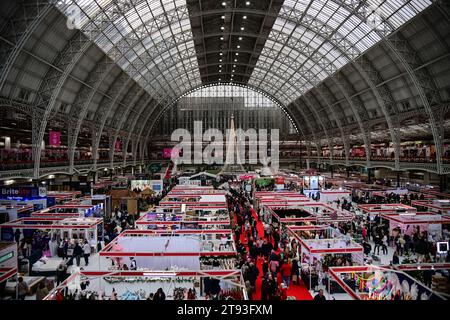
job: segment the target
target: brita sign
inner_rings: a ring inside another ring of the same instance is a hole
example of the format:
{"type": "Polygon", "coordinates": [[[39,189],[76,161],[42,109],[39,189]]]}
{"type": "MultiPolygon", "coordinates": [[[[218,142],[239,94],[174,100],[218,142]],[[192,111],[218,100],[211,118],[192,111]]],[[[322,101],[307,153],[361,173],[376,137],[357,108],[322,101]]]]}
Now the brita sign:
{"type": "Polygon", "coordinates": [[[13,198],[23,198],[30,199],[39,198],[43,198],[47,196],[47,189],[44,187],[2,187],[0,190],[1,190],[0,194],[0,198],[4,199],[13,198]]]}

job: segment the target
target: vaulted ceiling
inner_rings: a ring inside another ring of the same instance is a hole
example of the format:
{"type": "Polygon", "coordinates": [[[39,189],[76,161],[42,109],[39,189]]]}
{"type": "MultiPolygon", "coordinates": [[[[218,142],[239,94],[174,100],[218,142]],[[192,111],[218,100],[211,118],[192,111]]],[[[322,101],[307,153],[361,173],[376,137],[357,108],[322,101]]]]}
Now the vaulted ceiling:
{"type": "Polygon", "coordinates": [[[3,104],[37,111],[42,120],[41,129],[57,113],[65,114],[74,124],[75,140],[84,125],[92,126],[99,135],[108,130],[116,137],[149,137],[156,118],[180,96],[200,86],[218,83],[232,83],[258,89],[277,100],[300,129],[303,139],[322,144],[349,144],[349,135],[360,137],[362,143],[371,143],[373,126],[381,126],[390,140],[406,139],[407,130],[400,130],[405,120],[413,119],[412,125],[425,123],[433,139],[442,138],[440,121],[445,120],[450,96],[450,24],[448,3],[428,0],[205,0],[110,0],[16,1],[1,1],[0,42],[0,87],[3,104]]]}

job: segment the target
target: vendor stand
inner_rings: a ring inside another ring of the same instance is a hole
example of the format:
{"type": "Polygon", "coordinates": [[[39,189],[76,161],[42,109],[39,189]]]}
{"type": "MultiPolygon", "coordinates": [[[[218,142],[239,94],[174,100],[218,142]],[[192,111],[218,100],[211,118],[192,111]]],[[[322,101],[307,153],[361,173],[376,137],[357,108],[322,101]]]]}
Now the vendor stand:
{"type": "Polygon", "coordinates": [[[328,202],[334,202],[334,201],[346,199],[347,201],[351,201],[351,193],[350,191],[342,190],[323,190],[319,192],[320,194],[320,201],[327,203],[328,202]]]}
{"type": "Polygon", "coordinates": [[[105,271],[81,271],[72,275],[57,287],[52,290],[44,300],[56,300],[59,293],[70,299],[77,289],[79,293],[82,285],[87,285],[85,292],[88,295],[94,294],[97,300],[107,300],[111,299],[124,300],[146,300],[150,293],[154,293],[161,287],[166,296],[166,300],[188,300],[187,296],[188,292],[191,292],[190,300],[192,300],[192,293],[195,289],[195,300],[206,300],[208,296],[215,296],[221,300],[248,300],[244,282],[241,271],[237,270],[222,270],[200,271],[181,270],[177,271],[117,271],[113,272],[105,271]],[[112,297],[114,293],[118,296],[116,298],[112,297]]]}
{"type": "Polygon", "coordinates": [[[336,281],[354,300],[447,300],[444,296],[439,293],[433,291],[416,280],[405,272],[388,267],[371,266],[365,266],[333,267],[329,268],[329,273],[332,279],[336,281]],[[348,284],[349,280],[353,280],[354,286],[348,284]]]}
{"type": "MultiPolygon", "coordinates": [[[[170,231],[162,230],[127,230],[123,232],[100,251],[100,257],[106,257],[110,259],[114,262],[114,268],[122,267],[124,263],[130,266],[131,258],[135,260],[138,268],[142,268],[154,270],[163,270],[167,268],[175,269],[180,268],[187,268],[190,270],[200,270],[201,262],[201,257],[235,257],[237,254],[232,232],[230,229],[210,229],[208,230],[174,230],[170,231]]],[[[106,260],[100,259],[100,268],[104,270],[109,267],[101,264],[106,260]]]]}
{"type": "Polygon", "coordinates": [[[381,217],[389,221],[390,236],[394,237],[398,236],[398,233],[411,236],[416,229],[420,235],[420,232],[425,231],[429,237],[427,241],[430,241],[430,235],[434,242],[441,241],[443,240],[442,225],[450,225],[450,216],[445,216],[430,212],[419,212],[411,214],[382,214],[381,217]]]}
{"type": "Polygon", "coordinates": [[[418,208],[425,209],[432,212],[444,214],[449,215],[450,213],[450,200],[434,199],[432,200],[416,200],[411,202],[411,205],[418,208]]]}
{"type": "Polygon", "coordinates": [[[17,218],[28,217],[34,210],[34,206],[31,204],[26,205],[26,204],[20,205],[22,204],[12,204],[6,203],[4,204],[0,203],[0,223],[1,223],[17,219],[17,218]]]}
{"type": "Polygon", "coordinates": [[[76,217],[103,217],[103,204],[91,205],[63,204],[61,205],[57,205],[38,211],[32,213],[31,216],[34,217],[69,217],[73,218],[76,217]]]}
{"type": "Polygon", "coordinates": [[[58,242],[65,238],[71,243],[77,240],[82,239],[87,240],[91,247],[93,252],[97,252],[97,244],[103,241],[103,220],[100,218],[43,218],[30,217],[28,218],[22,218],[6,223],[0,225],[0,229],[2,234],[6,231],[10,232],[15,229],[19,229],[24,237],[32,237],[36,243],[39,243],[39,250],[31,251],[27,256],[31,267],[29,273],[40,275],[54,275],[59,264],[62,260],[58,252],[58,242]]]}
{"type": "Polygon", "coordinates": [[[408,214],[417,213],[417,208],[403,204],[360,204],[356,207],[371,217],[382,214],[400,214],[398,213],[408,214]]]}
{"type": "Polygon", "coordinates": [[[290,234],[299,244],[299,250],[301,266],[301,270],[300,274],[302,279],[307,286],[309,290],[311,290],[323,282],[327,275],[328,268],[332,266],[335,262],[346,259],[347,263],[361,265],[364,263],[363,247],[357,243],[350,237],[319,239],[305,239],[299,236],[296,231],[292,231],[289,226],[287,229],[290,234]]]}
{"type": "Polygon", "coordinates": [[[405,272],[406,273],[421,283],[423,283],[434,291],[443,295],[448,299],[450,295],[450,263],[422,263],[420,264],[403,264],[394,266],[394,269],[405,272]]]}

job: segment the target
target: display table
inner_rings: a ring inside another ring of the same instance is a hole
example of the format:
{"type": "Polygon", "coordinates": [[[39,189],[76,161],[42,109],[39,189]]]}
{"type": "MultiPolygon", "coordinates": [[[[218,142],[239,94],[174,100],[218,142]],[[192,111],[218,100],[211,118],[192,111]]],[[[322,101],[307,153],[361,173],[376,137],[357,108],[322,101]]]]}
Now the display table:
{"type": "Polygon", "coordinates": [[[146,300],[150,293],[154,293],[161,287],[168,300],[186,300],[186,294],[189,289],[195,289],[196,293],[196,299],[200,300],[204,299],[206,294],[217,292],[221,294],[223,299],[229,296],[237,299],[248,300],[242,275],[240,270],[215,270],[202,272],[196,271],[123,271],[110,272],[102,271],[96,272],[82,271],[73,274],[57,287],[53,289],[44,300],[55,300],[58,292],[69,294],[81,289],[82,284],[86,285],[85,291],[89,294],[93,294],[98,297],[103,295],[103,299],[110,299],[113,295],[114,291],[117,295],[117,300],[146,300]]]}

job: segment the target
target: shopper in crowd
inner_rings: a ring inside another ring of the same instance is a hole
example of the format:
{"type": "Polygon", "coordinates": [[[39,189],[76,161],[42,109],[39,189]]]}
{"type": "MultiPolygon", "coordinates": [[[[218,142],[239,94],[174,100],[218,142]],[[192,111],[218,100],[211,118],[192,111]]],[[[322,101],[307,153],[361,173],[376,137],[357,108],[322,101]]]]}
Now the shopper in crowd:
{"type": "Polygon", "coordinates": [[[166,299],[166,297],[165,293],[164,293],[162,288],[159,288],[156,292],[154,296],[153,300],[157,301],[161,301],[166,299]]]}
{"type": "Polygon", "coordinates": [[[16,231],[14,233],[14,238],[16,243],[19,243],[20,241],[21,233],[20,229],[16,229],[16,231]]]}
{"type": "Polygon", "coordinates": [[[19,276],[16,291],[17,289],[18,299],[21,300],[25,300],[26,295],[29,293],[29,289],[28,284],[24,281],[23,277],[20,277],[19,276]]]}
{"type": "Polygon", "coordinates": [[[386,255],[388,254],[388,238],[386,234],[384,234],[381,240],[381,244],[382,252],[385,256],[386,255]]]}
{"type": "Polygon", "coordinates": [[[397,241],[397,251],[400,256],[403,256],[404,252],[405,242],[403,235],[400,235],[400,236],[397,241]]]}
{"type": "Polygon", "coordinates": [[[67,275],[67,267],[65,263],[61,262],[58,266],[56,272],[56,277],[57,285],[58,285],[66,279],[67,275]]]}
{"type": "Polygon", "coordinates": [[[292,270],[291,268],[292,283],[298,285],[300,284],[299,279],[299,274],[300,272],[297,258],[294,258],[292,261],[292,270]]]}
{"type": "Polygon", "coordinates": [[[91,247],[87,240],[85,240],[85,242],[82,248],[83,252],[84,262],[85,260],[85,266],[88,266],[89,262],[89,257],[91,253],[91,247]]]}
{"type": "Polygon", "coordinates": [[[280,271],[283,283],[285,284],[288,289],[290,286],[291,279],[292,265],[290,261],[285,259],[280,269],[280,271]]]}
{"type": "Polygon", "coordinates": [[[279,269],[279,261],[275,259],[271,259],[269,263],[269,268],[271,273],[274,279],[275,278],[277,277],[277,273],[279,269]]]}
{"type": "Polygon", "coordinates": [[[46,286],[44,281],[41,281],[39,284],[38,289],[36,291],[36,300],[42,300],[48,295],[49,291],[46,286]]]}
{"type": "Polygon", "coordinates": [[[398,252],[396,251],[394,251],[392,260],[392,264],[396,265],[400,263],[399,256],[398,257],[398,252]]]}
{"type": "Polygon", "coordinates": [[[133,271],[137,270],[137,265],[136,261],[132,256],[130,259],[130,270],[134,270],[133,271]]]}
{"type": "Polygon", "coordinates": [[[77,241],[73,250],[73,257],[75,258],[77,266],[79,267],[80,265],[81,256],[83,255],[83,250],[79,243],[77,241]]]}
{"type": "Polygon", "coordinates": [[[323,289],[320,289],[318,293],[314,298],[313,300],[316,301],[326,301],[326,298],[324,294],[323,289]]]}

